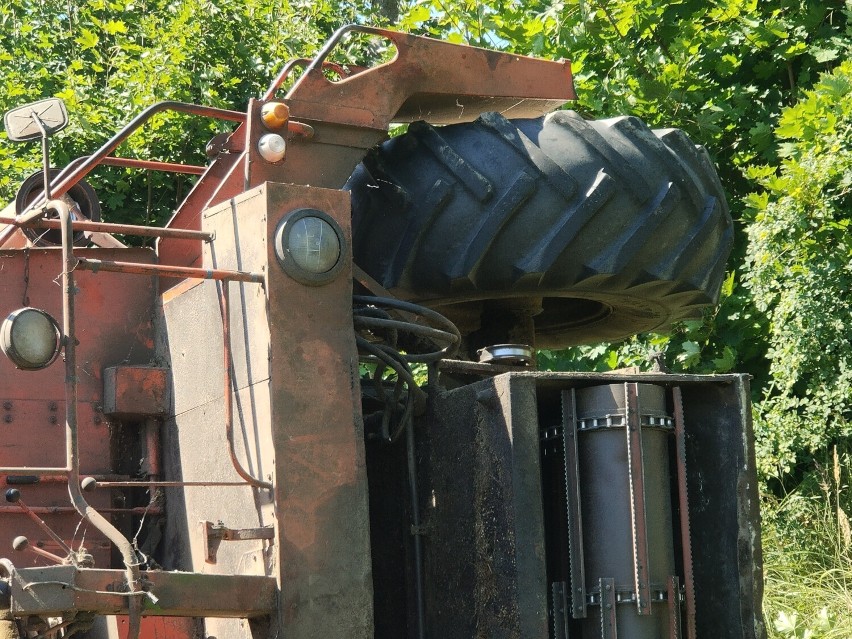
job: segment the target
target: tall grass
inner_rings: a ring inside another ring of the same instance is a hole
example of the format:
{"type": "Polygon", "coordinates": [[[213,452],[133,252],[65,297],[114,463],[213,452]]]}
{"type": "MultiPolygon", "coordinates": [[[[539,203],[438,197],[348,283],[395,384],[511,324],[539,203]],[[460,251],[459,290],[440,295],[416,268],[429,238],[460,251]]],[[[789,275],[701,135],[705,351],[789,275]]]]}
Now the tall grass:
{"type": "Polygon", "coordinates": [[[852,498],[848,486],[849,472],[852,467],[849,450],[839,452],[835,446],[828,454],[824,464],[806,476],[796,489],[782,497],[766,494],[763,498],[763,542],[765,581],[764,609],[770,639],[852,639],[852,531],[848,514],[852,511],[852,498]]]}

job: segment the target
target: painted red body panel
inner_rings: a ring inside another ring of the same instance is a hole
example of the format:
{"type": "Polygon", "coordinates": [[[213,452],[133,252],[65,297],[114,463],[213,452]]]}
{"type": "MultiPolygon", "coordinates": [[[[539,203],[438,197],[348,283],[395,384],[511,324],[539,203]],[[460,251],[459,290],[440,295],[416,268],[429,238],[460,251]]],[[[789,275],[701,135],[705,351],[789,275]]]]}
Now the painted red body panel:
{"type": "MultiPolygon", "coordinates": [[[[106,367],[125,362],[148,363],[153,347],[152,309],[155,292],[154,279],[142,277],[128,278],[119,274],[78,272],[77,277],[80,293],[78,297],[79,411],[81,470],[86,475],[110,475],[114,468],[110,423],[102,411],[103,372],[106,367]]],[[[63,468],[65,463],[64,418],[64,371],[61,359],[42,371],[19,371],[4,357],[0,357],[0,429],[0,467],[45,466],[63,468]]],[[[0,251],[0,317],[24,306],[33,306],[47,311],[57,318],[61,318],[61,291],[56,281],[61,269],[60,249],[47,248],[22,251],[0,251]]],[[[80,524],[80,516],[70,508],[67,485],[61,477],[30,483],[14,483],[31,480],[3,475],[4,488],[12,484],[21,491],[23,501],[32,508],[73,548],[84,545],[101,568],[111,566],[109,545],[93,527],[80,524]],[[43,508],[62,507],[59,513],[42,513],[43,508]]],[[[6,555],[14,537],[25,534],[33,545],[44,540],[44,548],[55,553],[59,550],[33,522],[15,507],[8,505],[0,514],[0,547],[6,555]]],[[[156,260],[152,251],[143,249],[79,250],[80,255],[114,257],[116,253],[139,262],[151,263],[156,260]]],[[[91,504],[100,509],[123,505],[113,504],[110,490],[91,493],[91,504]]],[[[31,553],[15,554],[17,564],[22,566],[45,565],[48,561],[31,553]]]]}

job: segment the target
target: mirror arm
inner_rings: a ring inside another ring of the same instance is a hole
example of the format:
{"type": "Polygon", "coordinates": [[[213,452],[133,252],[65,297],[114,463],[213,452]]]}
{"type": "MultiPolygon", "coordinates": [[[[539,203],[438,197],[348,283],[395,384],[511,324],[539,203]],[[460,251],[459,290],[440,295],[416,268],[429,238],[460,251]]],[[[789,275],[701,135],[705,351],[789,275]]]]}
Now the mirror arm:
{"type": "Polygon", "coordinates": [[[44,199],[47,201],[51,199],[49,170],[50,166],[49,153],[49,139],[47,130],[35,110],[31,110],[30,114],[32,119],[38,128],[41,134],[42,150],[42,157],[44,184],[44,199]]]}

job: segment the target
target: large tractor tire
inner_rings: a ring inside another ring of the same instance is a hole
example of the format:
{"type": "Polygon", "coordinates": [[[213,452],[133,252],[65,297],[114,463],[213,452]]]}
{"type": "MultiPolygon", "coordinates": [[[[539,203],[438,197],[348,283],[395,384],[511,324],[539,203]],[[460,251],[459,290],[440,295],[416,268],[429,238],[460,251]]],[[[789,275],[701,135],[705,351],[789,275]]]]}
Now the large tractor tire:
{"type": "Polygon", "coordinates": [[[684,133],[676,129],[651,130],[634,116],[588,122],[572,111],[559,111],[539,119],[508,120],[496,113],[486,113],[473,123],[435,127],[416,121],[405,135],[390,140],[369,154],[347,183],[353,199],[353,249],[354,261],[391,292],[404,299],[436,308],[455,321],[474,347],[502,341],[524,341],[524,322],[535,334],[536,346],[549,348],[619,339],[641,332],[663,330],[674,321],[697,315],[703,307],[716,303],[732,243],[732,223],[718,176],[704,148],[694,146],[684,133]]]}

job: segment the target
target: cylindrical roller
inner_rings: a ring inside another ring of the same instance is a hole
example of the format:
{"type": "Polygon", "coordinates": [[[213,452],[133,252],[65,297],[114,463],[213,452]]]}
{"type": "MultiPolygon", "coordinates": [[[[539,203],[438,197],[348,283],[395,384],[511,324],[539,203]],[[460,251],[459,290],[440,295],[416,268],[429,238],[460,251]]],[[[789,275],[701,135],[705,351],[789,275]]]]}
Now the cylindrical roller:
{"type": "Polygon", "coordinates": [[[600,579],[614,578],[617,628],[618,636],[633,639],[662,639],[668,637],[668,608],[660,593],[666,591],[668,578],[675,573],[670,486],[668,442],[671,430],[671,419],[666,416],[665,392],[662,387],[646,384],[635,385],[638,410],[632,418],[628,418],[628,383],[585,388],[577,391],[578,450],[586,584],[586,591],[598,605],[589,606],[587,618],[583,625],[582,639],[599,639],[602,635],[600,608],[600,579]],[[637,585],[645,584],[647,579],[651,603],[646,614],[639,614],[637,585]],[[635,437],[631,450],[628,421],[638,419],[641,438],[635,437]]]}

